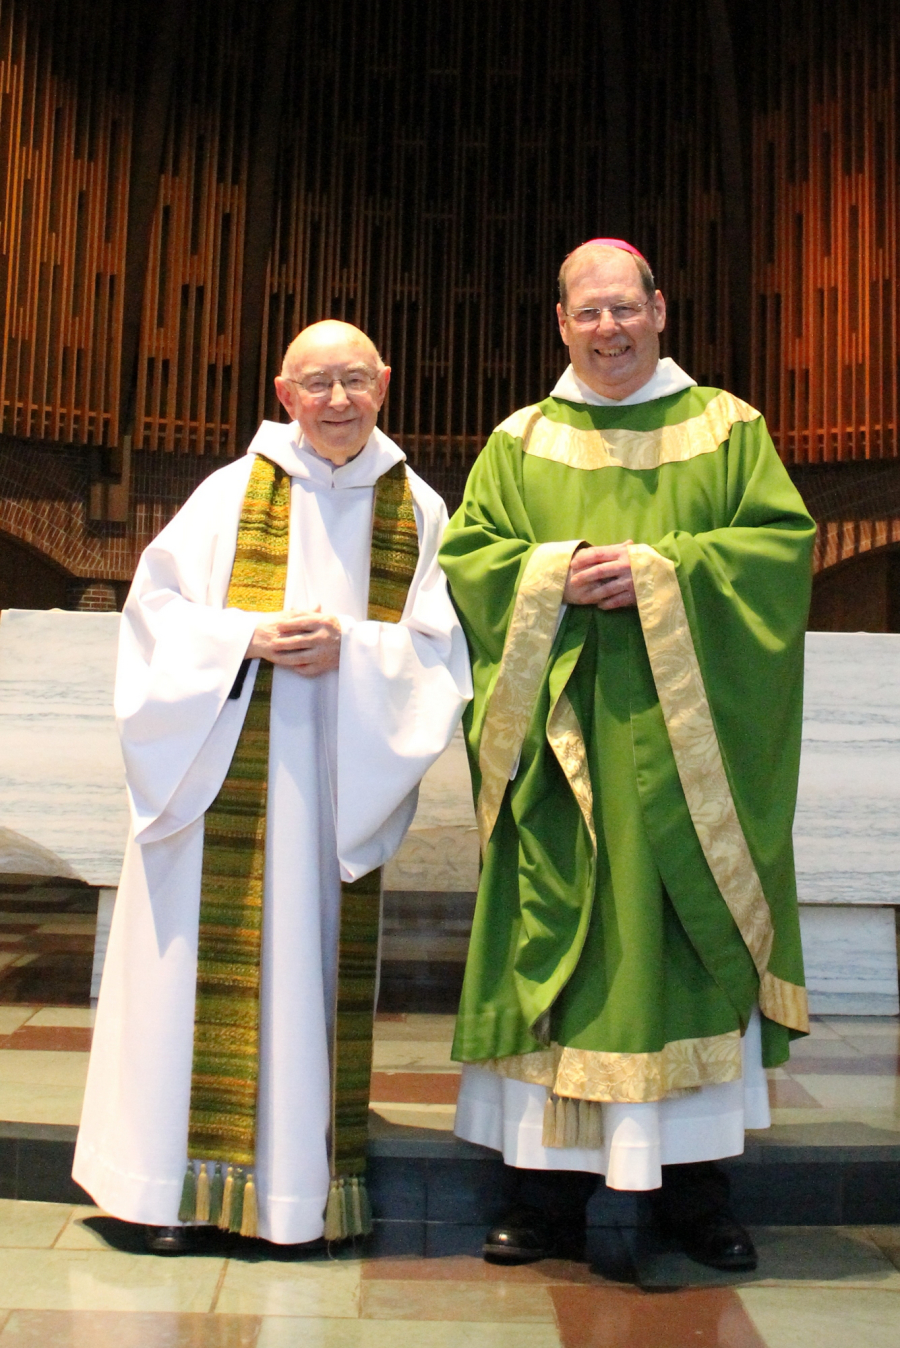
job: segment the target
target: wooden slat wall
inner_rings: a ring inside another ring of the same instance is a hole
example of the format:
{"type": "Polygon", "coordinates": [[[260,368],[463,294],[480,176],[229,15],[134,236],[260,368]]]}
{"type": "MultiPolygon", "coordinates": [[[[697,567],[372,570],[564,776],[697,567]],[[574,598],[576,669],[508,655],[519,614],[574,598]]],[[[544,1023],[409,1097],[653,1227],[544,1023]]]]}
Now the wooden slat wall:
{"type": "Polygon", "coordinates": [[[630,109],[635,125],[635,242],[646,251],[666,298],[668,313],[664,348],[702,384],[727,387],[732,381],[727,269],[723,221],[724,213],[715,86],[710,70],[711,56],[702,5],[659,5],[657,0],[638,0],[633,13],[632,49],[636,65],[629,82],[636,92],[630,109]]]}
{"type": "Polygon", "coordinates": [[[343,317],[369,331],[394,369],[383,422],[420,467],[468,463],[492,427],[514,407],[546,395],[565,363],[554,315],[556,270],[568,249],[602,230],[603,130],[602,44],[593,0],[558,0],[550,23],[546,5],[535,0],[503,0],[477,7],[434,0],[413,4],[374,0],[363,11],[349,0],[339,0],[311,21],[304,17],[296,41],[270,290],[259,412],[276,415],[271,383],[288,340],[306,323],[327,316],[343,317]]]}
{"type": "Polygon", "coordinates": [[[194,6],[185,23],[176,78],[176,102],[169,120],[165,158],[152,237],[139,349],[135,422],[137,448],[234,455],[238,384],[237,369],[246,194],[250,80],[243,77],[253,60],[252,23],[248,5],[231,2],[194,6]]]}
{"type": "Polygon", "coordinates": [[[747,62],[754,105],[753,150],[754,246],[753,401],[765,411],[784,459],[795,464],[882,458],[898,455],[898,304],[900,285],[900,233],[898,229],[898,173],[900,153],[900,7],[892,0],[830,0],[766,0],[760,9],[756,48],[747,62]]]}
{"type": "MultiPolygon", "coordinates": [[[[567,249],[604,230],[604,57],[599,6],[591,0],[497,0],[489,7],[435,0],[338,0],[322,13],[298,4],[290,55],[257,413],[277,415],[270,383],[289,338],[305,323],[327,315],[347,317],[370,331],[395,369],[383,422],[436,483],[460,479],[488,432],[510,409],[545,395],[565,361],[553,317],[555,272],[567,249]]],[[[799,463],[897,455],[900,10],[893,0],[759,0],[735,54],[751,145],[753,264],[752,399],[766,413],[786,460],[799,463]]],[[[151,0],[0,0],[0,277],[2,429],[10,434],[77,444],[118,445],[123,373],[119,369],[131,127],[141,88],[140,20],[153,14],[151,0]]],[[[188,0],[151,249],[137,369],[135,448],[215,456],[236,454],[239,335],[253,80],[258,61],[251,8],[244,0],[188,0]]],[[[722,173],[704,8],[637,0],[622,9],[634,181],[626,185],[635,241],[654,262],[671,308],[666,348],[700,380],[728,385],[732,379],[722,173]]]]}
{"type": "Polygon", "coordinates": [[[0,1],[0,284],[2,431],[12,435],[83,444],[114,444],[118,438],[119,350],[132,99],[128,78],[134,70],[133,34],[109,4],[64,0],[39,7],[0,1]]]}

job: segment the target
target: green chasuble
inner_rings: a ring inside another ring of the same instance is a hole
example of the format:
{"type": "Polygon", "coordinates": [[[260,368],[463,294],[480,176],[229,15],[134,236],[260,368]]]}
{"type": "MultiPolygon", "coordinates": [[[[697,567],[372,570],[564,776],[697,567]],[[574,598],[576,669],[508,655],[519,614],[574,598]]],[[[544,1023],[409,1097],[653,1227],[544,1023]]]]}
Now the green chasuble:
{"type": "Polygon", "coordinates": [[[641,1102],[741,1076],[740,1038],[756,1003],[762,1011],[764,1062],[771,1066],[787,1059],[789,1039],[808,1029],[791,840],[800,748],[804,633],[808,607],[814,526],[775,451],[760,413],[724,391],[695,387],[643,404],[601,408],[553,398],[515,413],[494,432],[472,470],[462,506],[452,520],[440,555],[472,652],[475,697],[465,716],[483,864],[453,1055],[579,1100],[641,1102]],[[614,611],[560,605],[569,563],[578,546],[628,542],[638,606],[614,611]]]}

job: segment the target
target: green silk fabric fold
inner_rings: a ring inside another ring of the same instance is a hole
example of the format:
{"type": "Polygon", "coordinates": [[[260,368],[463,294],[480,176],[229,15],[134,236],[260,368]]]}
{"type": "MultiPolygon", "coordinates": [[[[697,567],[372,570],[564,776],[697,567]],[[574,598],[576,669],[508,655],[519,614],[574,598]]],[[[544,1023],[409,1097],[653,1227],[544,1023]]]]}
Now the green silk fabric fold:
{"type": "MultiPolygon", "coordinates": [[[[187,1155],[202,1164],[198,1172],[189,1162],[181,1220],[215,1220],[245,1234],[255,1234],[255,1216],[247,1220],[245,1194],[253,1193],[259,1049],[259,1018],[270,713],[273,667],[261,661],[240,735],[225,782],[205,815],[192,1078],[187,1155]],[[208,1176],[206,1162],[219,1163],[208,1176]]],[[[336,1238],[369,1228],[368,1204],[360,1178],[365,1170],[368,1107],[381,894],[381,871],[377,870],[342,888],[332,1075],[332,1193],[329,1198],[329,1237],[336,1238]]],[[[243,503],[226,606],[275,613],[283,608],[290,532],[290,476],[263,456],[255,458],[243,503]]],[[[399,623],[418,560],[418,539],[413,501],[403,461],[378,478],[374,498],[368,619],[399,623]]]]}
{"type": "MultiPolygon", "coordinates": [[[[542,1016],[554,1043],[591,1052],[632,1054],[655,1053],[674,1041],[721,1035],[745,1026],[759,993],[757,969],[708,866],[689,813],[658,697],[637,609],[603,611],[573,606],[566,610],[546,666],[517,767],[485,853],[453,1052],[460,1061],[476,1061],[535,1052],[543,1043],[542,1016]],[[593,796],[596,856],[577,802],[547,739],[548,717],[562,689],[572,704],[584,742],[593,796]]],[[[460,510],[452,518],[440,555],[471,650],[475,697],[464,717],[476,799],[480,790],[479,745],[520,580],[536,545],[575,538],[595,544],[646,543],[674,565],[736,810],[772,916],[776,935],[769,968],[779,979],[803,983],[791,836],[799,761],[803,654],[814,527],[759,417],[732,425],[729,438],[712,451],[650,468],[582,467],[525,452],[520,437],[498,428],[475,463],[460,510]]],[[[699,417],[718,391],[695,387],[653,402],[625,407],[589,407],[547,398],[539,407],[546,420],[581,431],[651,432],[699,417]]],[[[787,1057],[790,1030],[763,1019],[764,1059],[771,1066],[787,1057]]]]}

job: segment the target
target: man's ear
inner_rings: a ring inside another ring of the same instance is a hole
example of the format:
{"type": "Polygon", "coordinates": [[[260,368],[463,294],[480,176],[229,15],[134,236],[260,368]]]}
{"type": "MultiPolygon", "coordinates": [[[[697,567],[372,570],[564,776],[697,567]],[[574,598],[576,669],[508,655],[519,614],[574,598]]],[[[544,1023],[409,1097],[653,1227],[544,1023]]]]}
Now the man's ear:
{"type": "Polygon", "coordinates": [[[377,387],[379,391],[379,401],[378,406],[380,408],[384,401],[390,380],[391,374],[391,367],[383,366],[378,374],[378,382],[377,387]]]}
{"type": "Polygon", "coordinates": [[[565,324],[565,313],[560,302],[556,304],[556,312],[558,320],[560,334],[563,342],[567,347],[569,344],[565,324]]]}
{"type": "Polygon", "coordinates": [[[666,320],[666,303],[661,291],[656,290],[654,300],[654,309],[656,316],[656,329],[658,333],[664,331],[666,320]]]}
{"type": "Polygon", "coordinates": [[[291,420],[295,420],[296,416],[293,407],[294,395],[293,386],[286,380],[280,376],[276,376],[273,380],[277,398],[288,414],[291,420]]]}

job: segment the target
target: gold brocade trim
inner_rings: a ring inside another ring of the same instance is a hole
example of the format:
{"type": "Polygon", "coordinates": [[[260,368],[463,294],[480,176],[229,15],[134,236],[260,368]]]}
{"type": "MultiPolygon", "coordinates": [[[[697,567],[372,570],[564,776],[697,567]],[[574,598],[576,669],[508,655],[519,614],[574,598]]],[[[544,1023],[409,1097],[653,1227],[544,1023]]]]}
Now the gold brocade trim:
{"type": "Polygon", "coordinates": [[[724,766],[674,564],[645,544],[629,546],[639,613],[655,684],[689,812],[705,858],[761,977],[765,974],[774,938],[770,911],[737,814],[724,766]]]}
{"type": "Polygon", "coordinates": [[[501,423],[498,429],[523,440],[523,452],[575,468],[588,470],[616,466],[632,470],[654,469],[665,463],[683,462],[715,451],[727,440],[734,423],[754,421],[762,414],[729,392],[720,391],[700,414],[680,423],[647,431],[636,431],[623,428],[581,429],[546,417],[534,406],[521,409],[501,423]]]}
{"type": "Polygon", "coordinates": [[[761,980],[759,996],[760,1009],[769,1019],[803,1033],[809,1033],[808,997],[806,988],[783,980],[766,971],[761,980]]]}
{"type": "Polygon", "coordinates": [[[595,854],[597,849],[597,842],[593,811],[593,795],[583,735],[574,709],[566,694],[562,691],[549,717],[547,732],[548,741],[566,777],[583,816],[595,854]]]}
{"type": "Polygon", "coordinates": [[[486,848],[498,816],[507,784],[514,772],[556,631],[556,625],[571,557],[581,540],[540,544],[535,548],[522,574],[505,643],[498,675],[489,703],[480,743],[479,759],[482,781],[476,812],[482,851],[486,848]]]}
{"type": "Polygon", "coordinates": [[[559,1097],[610,1103],[643,1103],[657,1101],[705,1086],[739,1080],[742,1075],[741,1038],[738,1029],[718,1035],[672,1041],[656,1052],[638,1053],[599,1052],[555,1045],[545,1050],[484,1061],[476,1065],[504,1077],[543,1086],[559,1097]]]}

